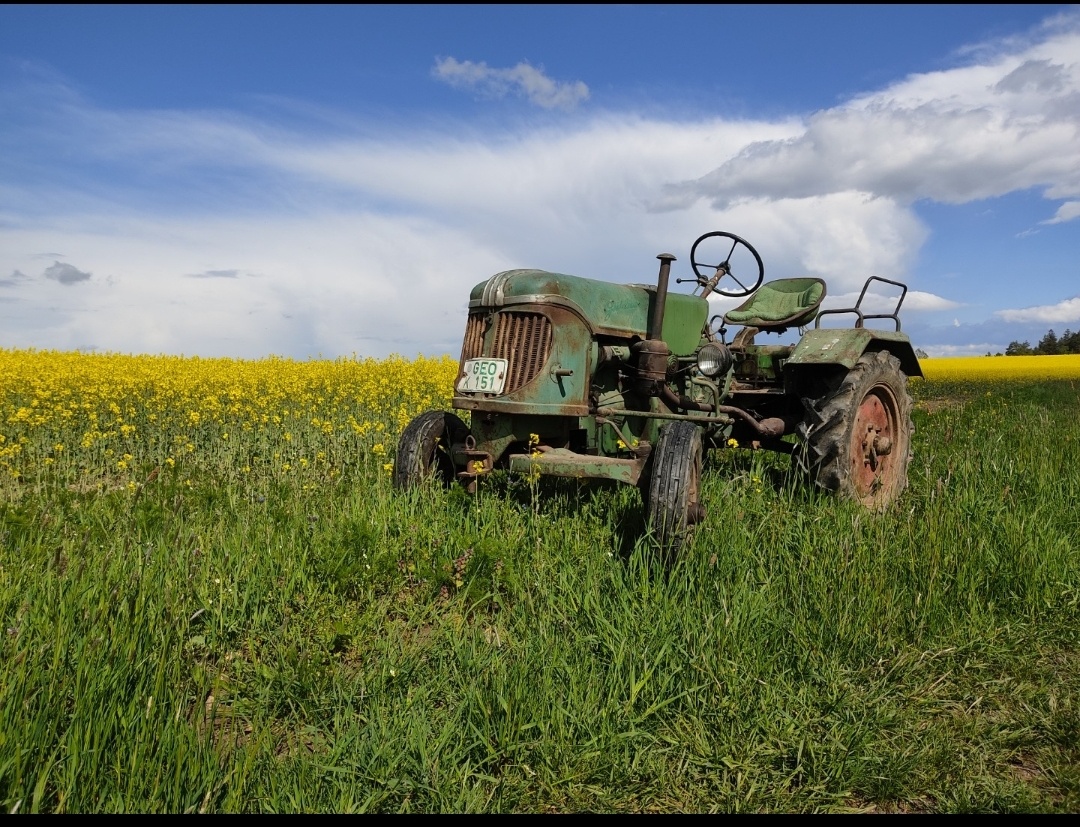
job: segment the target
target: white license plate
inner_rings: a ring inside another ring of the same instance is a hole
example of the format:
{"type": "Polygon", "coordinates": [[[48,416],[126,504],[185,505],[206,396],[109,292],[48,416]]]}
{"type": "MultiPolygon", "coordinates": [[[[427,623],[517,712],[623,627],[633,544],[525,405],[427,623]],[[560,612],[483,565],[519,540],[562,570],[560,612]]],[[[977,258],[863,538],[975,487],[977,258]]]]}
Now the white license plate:
{"type": "Polygon", "coordinates": [[[456,385],[459,392],[468,392],[501,393],[505,383],[508,361],[504,359],[472,359],[465,362],[463,368],[463,374],[456,385]]]}

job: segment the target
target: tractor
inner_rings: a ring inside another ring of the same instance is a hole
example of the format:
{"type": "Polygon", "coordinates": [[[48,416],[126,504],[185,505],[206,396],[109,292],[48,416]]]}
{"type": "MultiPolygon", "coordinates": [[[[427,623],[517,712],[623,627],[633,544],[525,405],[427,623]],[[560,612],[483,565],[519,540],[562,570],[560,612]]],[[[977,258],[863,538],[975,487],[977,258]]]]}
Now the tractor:
{"type": "Polygon", "coordinates": [[[693,294],[669,291],[674,255],[662,252],[656,284],[620,284],[534,269],[501,271],[472,288],[452,407],[468,413],[469,424],[450,411],[427,411],[412,419],[400,436],[393,473],[394,486],[402,491],[435,480],[474,491],[479,478],[497,469],[523,475],[613,480],[640,488],[648,536],[668,561],[676,558],[707,513],[700,497],[704,452],[740,446],[790,454],[793,472],[810,483],[879,511],[893,503],[907,484],[913,428],[907,377],[922,375],[918,359],[898,317],[908,287],[899,282],[871,275],[852,307],[821,309],[827,283],[813,276],[765,281],[761,255],[748,241],[724,230],[702,234],[691,247],[690,263],[693,294]],[[709,295],[745,298],[736,308],[710,316],[709,295]],[[890,312],[868,312],[872,288],[889,294],[890,312]],[[758,340],[796,328],[800,334],[796,344],[763,343],[758,340]],[[828,316],[845,316],[841,327],[821,324],[828,316]]]}

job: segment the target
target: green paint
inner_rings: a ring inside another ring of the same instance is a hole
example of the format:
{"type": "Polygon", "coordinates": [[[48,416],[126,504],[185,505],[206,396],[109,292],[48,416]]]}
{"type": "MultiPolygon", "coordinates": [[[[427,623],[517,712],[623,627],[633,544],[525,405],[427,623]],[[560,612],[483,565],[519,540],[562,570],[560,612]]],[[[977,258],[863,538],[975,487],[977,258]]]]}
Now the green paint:
{"type": "MultiPolygon", "coordinates": [[[[475,286],[470,295],[470,308],[483,306],[502,307],[524,302],[534,305],[555,304],[571,308],[587,322],[595,334],[628,338],[645,337],[655,297],[655,287],[650,285],[622,285],[540,270],[523,269],[507,271],[475,286]]],[[[662,336],[675,355],[687,355],[693,353],[699,345],[709,307],[707,300],[689,294],[668,292],[662,336]]]]}

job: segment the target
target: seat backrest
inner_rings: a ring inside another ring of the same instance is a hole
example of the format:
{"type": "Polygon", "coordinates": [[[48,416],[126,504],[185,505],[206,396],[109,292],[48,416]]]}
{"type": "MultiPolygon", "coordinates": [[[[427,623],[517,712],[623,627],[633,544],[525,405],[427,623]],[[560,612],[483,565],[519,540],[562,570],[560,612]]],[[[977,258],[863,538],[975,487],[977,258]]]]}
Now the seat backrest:
{"type": "Polygon", "coordinates": [[[812,321],[826,293],[826,284],[821,278],[803,277],[802,278],[780,279],[765,283],[740,306],[726,313],[723,318],[725,323],[756,327],[764,331],[785,329],[789,327],[805,325],[812,321]]]}

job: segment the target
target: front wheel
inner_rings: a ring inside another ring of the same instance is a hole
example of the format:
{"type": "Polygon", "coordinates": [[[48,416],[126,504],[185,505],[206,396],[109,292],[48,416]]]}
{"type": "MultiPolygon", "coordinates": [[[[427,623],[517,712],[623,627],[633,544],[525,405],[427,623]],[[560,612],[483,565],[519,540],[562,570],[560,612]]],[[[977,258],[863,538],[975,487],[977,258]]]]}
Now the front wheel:
{"type": "Polygon", "coordinates": [[[882,509],[894,501],[906,487],[914,427],[911,415],[912,401],[898,359],[886,351],[865,353],[833,390],[816,399],[803,398],[806,416],[797,428],[801,444],[794,455],[797,466],[819,486],[855,500],[869,508],[882,509]]]}
{"type": "Polygon", "coordinates": [[[691,539],[693,528],[704,516],[704,510],[700,504],[700,493],[703,451],[703,444],[700,429],[688,421],[673,421],[662,430],[651,458],[651,469],[645,491],[646,522],[653,539],[666,562],[672,563],[691,539]]]}
{"type": "Polygon", "coordinates": [[[463,442],[468,433],[467,427],[455,414],[441,411],[429,411],[415,417],[405,428],[400,436],[393,473],[393,485],[400,490],[413,488],[432,478],[436,479],[445,487],[455,482],[457,470],[452,460],[451,447],[456,442],[463,442]]]}

